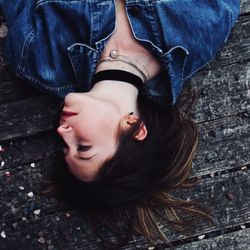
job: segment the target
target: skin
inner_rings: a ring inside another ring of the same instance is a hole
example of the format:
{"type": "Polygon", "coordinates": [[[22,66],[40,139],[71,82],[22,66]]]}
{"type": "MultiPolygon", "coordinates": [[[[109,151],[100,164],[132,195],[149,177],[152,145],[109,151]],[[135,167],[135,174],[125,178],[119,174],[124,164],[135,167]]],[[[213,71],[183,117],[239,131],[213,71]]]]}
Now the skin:
{"type": "MultiPolygon", "coordinates": [[[[65,158],[70,170],[78,179],[89,182],[95,179],[97,173],[103,162],[113,156],[118,146],[117,133],[118,129],[126,130],[138,120],[139,115],[137,111],[136,103],[138,92],[134,86],[128,83],[120,81],[102,81],[94,85],[94,86],[89,92],[83,93],[71,93],[66,96],[63,111],[74,112],[77,114],[69,117],[62,117],[57,131],[68,146],[64,149],[65,153],[65,158]],[[130,111],[135,113],[129,116],[130,111]],[[83,144],[85,147],[78,147],[83,144]]],[[[134,37],[125,10],[125,1],[121,0],[116,0],[116,28],[103,51],[101,58],[108,57],[111,50],[114,49],[118,50],[121,55],[124,55],[135,63],[145,74],[150,79],[160,72],[160,64],[151,53],[142,46],[134,37]]],[[[128,71],[141,77],[137,70],[129,65],[122,62],[108,62],[100,64],[96,69],[96,72],[108,69],[118,69],[128,71]]],[[[143,122],[133,139],[140,140],[146,139],[147,134],[147,130],[143,122]]]]}
{"type": "Polygon", "coordinates": [[[67,95],[65,99],[63,111],[73,112],[77,114],[67,117],[62,116],[57,131],[65,142],[67,146],[64,150],[65,154],[65,159],[71,172],[79,179],[88,182],[94,179],[102,163],[114,155],[118,145],[117,138],[118,127],[125,130],[137,120],[137,115],[129,115],[129,111],[136,110],[137,89],[133,85],[112,81],[104,81],[97,84],[90,92],[84,93],[71,93],[67,95]],[[117,93],[115,96],[113,93],[117,93]]]}

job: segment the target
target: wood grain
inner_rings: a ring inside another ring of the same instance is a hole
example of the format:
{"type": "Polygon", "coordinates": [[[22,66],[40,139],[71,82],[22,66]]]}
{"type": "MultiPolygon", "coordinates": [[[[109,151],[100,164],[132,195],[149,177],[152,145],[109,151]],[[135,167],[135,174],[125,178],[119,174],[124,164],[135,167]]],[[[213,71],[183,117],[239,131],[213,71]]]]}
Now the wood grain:
{"type": "Polygon", "coordinates": [[[200,250],[207,249],[205,250],[211,249],[236,250],[250,250],[249,243],[250,230],[248,227],[247,229],[238,231],[231,233],[208,239],[197,241],[180,246],[173,248],[176,250],[200,250]]]}
{"type": "MultiPolygon", "coordinates": [[[[161,225],[169,239],[171,244],[164,244],[157,240],[153,246],[143,236],[134,236],[127,245],[119,249],[123,250],[146,249],[191,249],[248,249],[250,244],[249,228],[250,218],[250,176],[249,172],[250,160],[250,125],[249,118],[250,97],[249,93],[250,69],[250,0],[241,0],[241,15],[225,45],[212,61],[191,79],[191,85],[199,92],[199,98],[194,110],[193,115],[199,129],[199,143],[197,155],[194,163],[192,176],[198,176],[201,180],[199,185],[189,190],[180,190],[174,195],[187,199],[192,199],[201,203],[212,211],[214,218],[213,222],[197,220],[196,228],[187,235],[183,235],[173,230],[168,224],[161,225]]],[[[1,147],[0,158],[0,248],[9,250],[16,249],[106,249],[101,239],[94,234],[87,220],[87,215],[71,207],[58,197],[40,197],[37,192],[42,185],[41,180],[55,165],[55,160],[58,155],[58,148],[54,131],[54,124],[59,101],[50,96],[45,95],[29,87],[27,83],[17,78],[4,58],[3,54],[6,31],[5,22],[0,17],[0,143],[1,147]],[[29,192],[33,192],[33,197],[28,197],[29,192]]],[[[102,237],[110,239],[112,235],[109,230],[104,230],[102,237]]]]}
{"type": "MultiPolygon", "coordinates": [[[[33,244],[39,248],[40,243],[36,241],[38,237],[34,235],[41,230],[46,240],[50,240],[53,245],[59,247],[61,239],[66,237],[76,237],[79,246],[84,234],[85,241],[87,238],[90,246],[96,247],[96,238],[93,240],[93,233],[87,222],[84,214],[77,210],[72,210],[66,203],[66,206],[59,200],[55,196],[49,199],[39,197],[36,192],[40,185],[40,179],[48,167],[51,167],[49,161],[41,162],[34,168],[24,165],[22,170],[17,171],[10,177],[1,176],[1,203],[5,206],[1,206],[2,222],[5,225],[1,227],[9,237],[3,242],[0,241],[0,248],[5,246],[10,242],[14,242],[18,239],[25,239],[26,234],[32,234],[31,241],[26,241],[26,244],[33,244]],[[34,192],[34,196],[30,198],[26,195],[31,191],[34,192]],[[81,229],[77,234],[76,229],[77,225],[81,225],[81,229]],[[33,211],[41,210],[39,215],[35,215],[33,211]],[[18,186],[23,186],[25,190],[19,190],[18,186]],[[13,228],[13,223],[17,223],[17,228],[13,228]],[[71,213],[70,217],[65,216],[66,213],[71,213]],[[63,227],[65,232],[60,232],[63,227]],[[24,222],[22,217],[27,218],[24,222]],[[4,204],[2,198],[5,197],[4,204]],[[52,230],[53,234],[48,234],[52,230]],[[60,219],[56,220],[57,215],[60,219]],[[66,236],[70,233],[71,236],[66,236]]],[[[182,235],[172,230],[169,225],[165,225],[163,229],[172,243],[192,237],[197,237],[202,234],[208,234],[212,232],[231,227],[246,224],[250,222],[250,212],[248,207],[250,200],[249,194],[250,190],[250,176],[246,169],[239,171],[201,180],[200,184],[196,187],[192,189],[179,191],[175,195],[184,198],[189,198],[200,202],[210,209],[213,213],[214,219],[213,223],[206,221],[197,221],[196,229],[188,235],[182,235]],[[231,195],[229,199],[229,192],[231,195]]],[[[139,236],[134,238],[136,245],[150,245],[143,237],[139,236]]],[[[132,241],[125,249],[134,249],[135,245],[132,241]]],[[[64,241],[64,247],[69,247],[71,243],[64,241]]],[[[105,237],[110,234],[105,231],[105,237]]]]}

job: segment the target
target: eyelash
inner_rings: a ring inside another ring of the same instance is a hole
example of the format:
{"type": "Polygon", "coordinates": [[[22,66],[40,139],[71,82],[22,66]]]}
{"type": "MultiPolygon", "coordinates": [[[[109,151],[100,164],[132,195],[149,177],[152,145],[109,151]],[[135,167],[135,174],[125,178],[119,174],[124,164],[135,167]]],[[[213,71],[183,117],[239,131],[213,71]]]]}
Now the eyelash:
{"type": "Polygon", "coordinates": [[[78,146],[77,150],[81,152],[84,152],[90,149],[91,147],[92,146],[79,145],[78,146]]]}

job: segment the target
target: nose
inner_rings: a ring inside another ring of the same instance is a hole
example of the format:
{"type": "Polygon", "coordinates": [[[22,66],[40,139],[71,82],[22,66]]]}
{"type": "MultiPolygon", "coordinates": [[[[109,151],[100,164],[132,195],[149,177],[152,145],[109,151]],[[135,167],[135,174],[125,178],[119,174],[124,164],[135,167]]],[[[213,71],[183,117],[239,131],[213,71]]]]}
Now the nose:
{"type": "Polygon", "coordinates": [[[63,135],[72,131],[72,128],[68,125],[64,123],[65,124],[60,125],[57,129],[57,133],[62,136],[63,135]]]}
{"type": "Polygon", "coordinates": [[[63,152],[65,156],[69,153],[69,148],[67,147],[63,147],[63,152]]]}

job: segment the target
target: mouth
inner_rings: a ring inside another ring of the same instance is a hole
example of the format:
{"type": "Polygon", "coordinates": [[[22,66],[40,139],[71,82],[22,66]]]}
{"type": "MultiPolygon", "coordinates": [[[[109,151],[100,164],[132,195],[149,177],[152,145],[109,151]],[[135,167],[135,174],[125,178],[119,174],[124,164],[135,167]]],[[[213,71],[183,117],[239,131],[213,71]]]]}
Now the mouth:
{"type": "Polygon", "coordinates": [[[76,115],[77,115],[77,113],[68,111],[64,111],[64,109],[61,114],[61,118],[65,119],[66,118],[76,115]]]}

